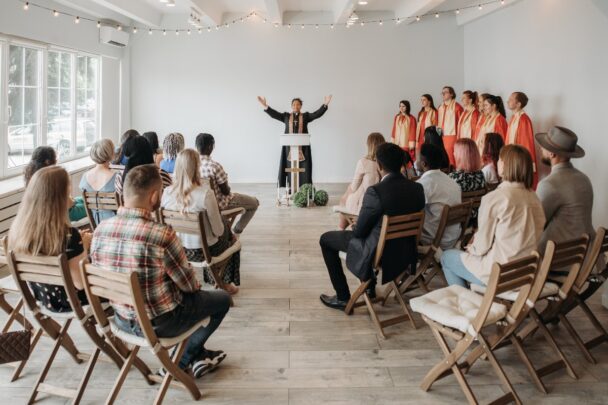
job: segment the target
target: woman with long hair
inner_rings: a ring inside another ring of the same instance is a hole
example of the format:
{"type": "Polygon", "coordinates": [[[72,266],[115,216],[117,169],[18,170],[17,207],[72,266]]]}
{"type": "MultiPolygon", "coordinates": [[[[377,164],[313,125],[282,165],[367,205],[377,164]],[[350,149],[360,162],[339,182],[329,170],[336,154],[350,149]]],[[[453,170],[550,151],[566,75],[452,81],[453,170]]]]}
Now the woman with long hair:
{"type": "Polygon", "coordinates": [[[463,112],[463,108],[456,100],[456,94],[454,88],[449,86],[444,86],[442,90],[442,103],[438,110],[438,125],[442,130],[443,140],[449,159],[451,165],[454,165],[454,144],[457,138],[457,134],[459,121],[463,112]]]}
{"type": "Polygon", "coordinates": [[[128,140],[137,136],[140,136],[139,132],[133,129],[125,131],[121,136],[120,141],[120,145],[116,152],[115,157],[114,164],[119,165],[126,165],[127,161],[127,157],[125,155],[124,146],[128,140]]]}
{"type": "Polygon", "coordinates": [[[408,153],[415,155],[416,135],[416,118],[411,113],[411,107],[410,102],[406,100],[402,100],[399,104],[399,113],[394,118],[392,133],[391,139],[392,143],[396,144],[408,153]]]}
{"type": "MultiPolygon", "coordinates": [[[[192,149],[186,149],[178,154],[175,164],[174,183],[165,189],[161,201],[161,206],[166,209],[174,211],[179,211],[185,214],[205,211],[204,219],[207,241],[210,252],[213,256],[219,256],[233,244],[235,239],[228,225],[223,221],[215,195],[208,182],[203,182],[200,173],[200,158],[198,153],[192,149]]],[[[235,253],[231,258],[226,268],[223,280],[226,284],[226,291],[232,294],[237,294],[240,283],[240,253],[235,253]]],[[[202,242],[198,236],[182,234],[178,233],[189,261],[196,262],[205,262],[202,249],[202,242]]],[[[214,279],[205,271],[204,276],[205,282],[212,283],[214,279]]]]}
{"type": "Polygon", "coordinates": [[[464,110],[458,123],[458,133],[457,135],[458,139],[471,139],[475,140],[475,131],[480,114],[477,108],[478,96],[477,92],[469,90],[465,90],[462,95],[461,100],[464,110]]]}
{"type": "Polygon", "coordinates": [[[527,105],[529,100],[526,94],[522,92],[513,92],[507,102],[509,109],[513,112],[508,125],[506,140],[506,145],[513,144],[521,145],[530,152],[534,165],[534,190],[538,182],[538,174],[537,170],[538,166],[533,128],[531,119],[524,110],[527,105]]]}
{"type": "MultiPolygon", "coordinates": [[[[66,253],[69,269],[81,303],[86,304],[86,296],[82,290],[83,285],[79,269],[79,262],[86,257],[83,241],[78,230],[70,226],[68,215],[71,182],[68,173],[62,168],[58,166],[49,166],[39,170],[32,176],[23,196],[18,212],[10,228],[8,238],[8,249],[18,253],[35,256],[55,256],[66,253]]],[[[64,287],[32,282],[30,286],[36,299],[41,302],[44,307],[54,312],[68,312],[72,311],[64,287]]]]}
{"type": "MultiPolygon", "coordinates": [[[[115,180],[115,188],[118,193],[122,195],[123,184],[124,180],[130,170],[138,166],[148,164],[154,164],[154,153],[150,144],[147,139],[140,135],[129,138],[122,147],[126,162],[124,170],[116,175],[115,180]]],[[[164,188],[172,184],[172,180],[171,175],[161,169],[159,169],[164,188]]]]}
{"type": "MultiPolygon", "coordinates": [[[[357,162],[354,177],[340,201],[339,211],[351,214],[358,215],[362,205],[363,197],[368,187],[372,186],[380,181],[380,173],[378,165],[376,161],[376,150],[380,145],[385,143],[384,137],[379,133],[371,133],[367,138],[367,154],[357,162]]],[[[339,229],[343,230],[347,228],[348,224],[347,218],[340,213],[339,229]]]]}
{"type": "Polygon", "coordinates": [[[164,138],[163,143],[163,158],[160,164],[160,168],[169,174],[173,173],[177,156],[185,147],[185,141],[182,133],[171,133],[164,138]]]}
{"type": "MultiPolygon", "coordinates": [[[[94,143],[91,147],[90,152],[90,156],[95,164],[93,168],[84,174],[81,179],[79,187],[82,191],[91,192],[101,192],[106,193],[115,191],[115,179],[116,173],[110,169],[110,164],[114,157],[114,143],[109,139],[103,139],[94,143]]],[[[116,214],[112,211],[106,210],[93,210],[93,216],[97,226],[103,220],[113,217],[116,214]]]]}
{"type": "Polygon", "coordinates": [[[438,122],[437,110],[435,107],[433,99],[430,94],[425,94],[421,96],[420,102],[422,107],[418,114],[417,140],[416,143],[416,152],[419,152],[420,148],[424,142],[424,134],[426,129],[431,126],[436,126],[438,122]]]}
{"type": "Polygon", "coordinates": [[[482,172],[483,172],[486,184],[495,184],[501,182],[498,172],[498,163],[500,152],[504,146],[504,142],[502,136],[496,133],[487,133],[485,136],[483,152],[481,156],[482,160],[482,172]]]}
{"type": "Polygon", "coordinates": [[[448,284],[466,287],[468,283],[483,285],[488,283],[494,263],[506,263],[529,254],[537,249],[545,224],[545,216],[542,204],[533,189],[533,164],[529,151],[518,145],[507,145],[501,151],[497,169],[503,180],[496,190],[483,197],[479,210],[478,221],[479,227],[474,239],[465,252],[458,250],[448,250],[442,254],[441,263],[448,284]]]}
{"type": "Polygon", "coordinates": [[[506,135],[508,125],[506,119],[506,114],[503,102],[501,96],[492,96],[492,95],[484,100],[484,109],[485,119],[482,127],[477,135],[477,143],[481,154],[483,150],[483,142],[486,134],[491,132],[500,134],[504,142],[506,135]]]}
{"type": "Polygon", "coordinates": [[[487,93],[483,93],[478,96],[476,106],[479,116],[478,120],[473,132],[473,138],[476,142],[480,142],[479,139],[479,134],[484,124],[485,124],[486,116],[484,112],[484,104],[486,99],[492,96],[491,94],[487,93]]]}
{"type": "Polygon", "coordinates": [[[424,133],[424,143],[428,143],[437,146],[441,151],[442,157],[440,169],[444,171],[449,171],[450,165],[448,154],[444,145],[443,137],[440,128],[435,126],[431,126],[426,129],[424,133]]]}
{"type": "Polygon", "coordinates": [[[160,167],[160,164],[163,159],[163,151],[160,147],[157,133],[153,131],[149,131],[142,134],[143,137],[147,139],[152,147],[154,154],[154,161],[156,165],[160,167]]]}

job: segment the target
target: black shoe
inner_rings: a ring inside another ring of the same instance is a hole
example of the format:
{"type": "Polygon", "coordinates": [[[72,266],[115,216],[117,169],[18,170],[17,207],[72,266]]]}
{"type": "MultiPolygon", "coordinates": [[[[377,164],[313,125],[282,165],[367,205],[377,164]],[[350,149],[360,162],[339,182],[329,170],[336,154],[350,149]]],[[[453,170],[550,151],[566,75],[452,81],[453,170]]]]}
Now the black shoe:
{"type": "Polygon", "coordinates": [[[206,374],[215,370],[219,365],[226,357],[226,354],[222,351],[213,351],[205,349],[200,359],[196,361],[192,364],[192,373],[195,378],[199,378],[206,374]]]}
{"type": "Polygon", "coordinates": [[[336,295],[332,296],[324,295],[326,294],[321,294],[320,299],[322,303],[328,307],[335,309],[342,310],[346,309],[347,301],[343,301],[338,299],[336,295]]]}

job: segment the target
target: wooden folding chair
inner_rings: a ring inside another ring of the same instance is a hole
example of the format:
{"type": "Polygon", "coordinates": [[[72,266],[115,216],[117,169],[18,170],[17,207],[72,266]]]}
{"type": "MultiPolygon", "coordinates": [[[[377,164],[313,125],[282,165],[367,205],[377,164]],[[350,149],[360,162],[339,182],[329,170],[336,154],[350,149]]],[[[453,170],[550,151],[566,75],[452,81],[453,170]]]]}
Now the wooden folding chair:
{"type": "MultiPolygon", "coordinates": [[[[156,334],[146,310],[141,286],[136,272],[128,273],[118,273],[106,270],[84,262],[81,265],[81,272],[87,296],[91,305],[93,314],[101,330],[106,338],[124,359],[124,363],[105,404],[113,404],[116,400],[130,369],[139,359],[137,355],[141,348],[149,348],[155,355],[161,363],[166,373],[161,382],[154,404],[161,404],[170,385],[185,389],[189,392],[194,400],[201,399],[201,393],[194,381],[193,377],[178,367],[189,337],[197,330],[208,323],[209,317],[195,325],[182,335],[172,338],[159,338],[156,334]],[[133,308],[142,331],[143,337],[138,336],[124,331],[117,326],[112,317],[108,317],[102,305],[102,299],[110,300],[112,304],[126,305],[133,308]],[[172,356],[168,353],[172,347],[177,347],[172,356]]],[[[158,379],[150,374],[149,379],[158,379]]]]}
{"type": "Polygon", "coordinates": [[[120,367],[121,360],[96,332],[91,313],[89,308],[84,308],[80,303],[70,272],[66,255],[62,254],[55,257],[33,256],[18,254],[10,251],[7,257],[9,268],[26,305],[43,332],[55,342],[48,359],[44,365],[34,386],[28,404],[34,403],[39,392],[71,399],[74,404],[79,404],[101,350],[105,352],[120,367]],[[61,346],[67,349],[77,363],[88,360],[85,372],[77,388],[72,389],[51,385],[44,382],[51,368],[57,353],[61,346]],[[55,313],[38,304],[28,285],[29,281],[56,286],[62,286],[65,290],[73,312],[55,313]],[[89,336],[97,346],[92,355],[83,354],[78,351],[68,333],[69,327],[74,320],[80,321],[89,336]]]}
{"type": "MultiPolygon", "coordinates": [[[[399,323],[404,322],[409,320],[415,330],[416,325],[411,312],[406,303],[399,292],[399,288],[396,283],[397,277],[394,281],[389,282],[383,294],[384,298],[379,297],[373,300],[369,296],[366,291],[372,280],[362,281],[360,285],[352,295],[345,309],[346,314],[351,315],[356,307],[366,305],[371,318],[378,329],[382,337],[386,338],[383,328],[399,323]],[[384,301],[393,291],[401,307],[402,314],[392,318],[380,320],[372,302],[384,301]],[[363,296],[363,302],[358,301],[363,296]]],[[[424,221],[424,212],[398,216],[383,216],[381,230],[373,264],[373,270],[377,279],[381,270],[381,261],[386,241],[415,237],[417,243],[420,237],[424,221]]],[[[404,272],[409,271],[405,267],[404,272]]]]}
{"type": "MultiPolygon", "coordinates": [[[[0,308],[7,314],[7,318],[1,330],[1,333],[8,333],[15,321],[31,333],[32,338],[30,342],[30,353],[32,353],[37,344],[42,334],[41,330],[34,327],[22,313],[23,304],[23,300],[12,276],[9,274],[0,279],[0,308]],[[11,295],[18,296],[17,303],[13,306],[7,301],[6,297],[11,295]]],[[[0,241],[0,266],[5,266],[9,264],[6,257],[7,251],[6,245],[8,244],[5,236],[0,241]]],[[[14,366],[14,371],[11,377],[10,382],[16,381],[20,375],[28,360],[25,360],[21,362],[10,364],[14,366]]]]}
{"type": "Polygon", "coordinates": [[[83,191],[82,196],[90,226],[93,231],[95,230],[100,221],[99,215],[99,211],[112,211],[116,213],[121,205],[120,195],[116,192],[89,192],[83,191]]]}
{"type": "Polygon", "coordinates": [[[423,390],[428,391],[434,382],[450,374],[454,374],[469,403],[474,405],[478,402],[465,377],[465,373],[470,369],[471,363],[463,358],[470,349],[478,358],[481,354],[486,356],[499,380],[505,394],[491,403],[498,404],[513,402],[520,404],[521,402],[507,376],[494,355],[492,342],[499,342],[513,335],[514,326],[519,325],[525,317],[525,313],[539,266],[540,256],[536,251],[530,256],[502,265],[494,263],[484,296],[479,295],[459,285],[454,285],[434,291],[410,301],[413,310],[421,314],[424,320],[430,327],[445,357],[427,373],[420,386],[423,390]],[[495,301],[497,296],[512,290],[518,290],[516,299],[508,312],[506,306],[495,301]],[[498,332],[489,338],[484,335],[484,328],[499,324],[498,332]],[[448,345],[447,336],[455,341],[453,349],[448,345]]]}
{"type": "Polygon", "coordinates": [[[404,274],[398,282],[400,295],[402,295],[414,288],[414,283],[425,292],[429,291],[428,286],[436,274],[441,273],[441,266],[436,257],[441,251],[441,242],[447,228],[454,225],[459,225],[461,230],[458,238],[454,245],[455,249],[459,246],[464,238],[466,229],[471,215],[472,207],[472,201],[452,206],[444,205],[435,237],[431,245],[425,246],[418,246],[418,264],[413,275],[404,274]]]}
{"type": "MultiPolygon", "coordinates": [[[[563,298],[567,296],[580,270],[586,255],[589,242],[588,234],[579,238],[557,244],[552,241],[548,241],[540,268],[527,301],[527,306],[520,312],[521,322],[517,323],[511,323],[508,336],[502,333],[502,338],[495,336],[489,338],[488,340],[494,351],[501,347],[512,344],[528,371],[532,380],[540,391],[546,394],[548,392],[543,382],[542,377],[564,368],[572,378],[577,379],[576,373],[551,332],[546,326],[536,309],[535,305],[540,302],[563,302],[563,298]],[[540,330],[548,346],[558,358],[558,360],[540,368],[536,368],[525,350],[524,340],[537,330],[540,330]],[[551,271],[569,269],[568,281],[561,286],[546,280],[551,271]],[[526,316],[529,321],[525,325],[526,316]]],[[[517,291],[509,291],[496,297],[509,307],[516,300],[518,295],[517,291]]],[[[477,360],[476,353],[471,353],[466,359],[470,366],[477,360]]],[[[472,290],[484,293],[483,289],[476,285],[472,285],[472,290]]]]}
{"type": "Polygon", "coordinates": [[[176,232],[199,236],[201,240],[203,254],[205,262],[190,262],[193,267],[200,270],[207,268],[214,281],[216,288],[225,290],[225,282],[223,281],[224,273],[229,261],[233,255],[241,250],[241,244],[238,240],[219,256],[212,256],[209,250],[204,223],[204,219],[205,211],[184,214],[180,212],[161,209],[160,214],[161,222],[172,227],[176,232]]]}
{"type": "MultiPolygon", "coordinates": [[[[592,364],[597,364],[590,350],[602,343],[608,342],[608,333],[588,306],[586,302],[602,285],[608,277],[608,267],[598,274],[594,272],[600,256],[608,252],[608,235],[605,228],[601,227],[596,231],[596,236],[589,250],[583,265],[564,301],[548,308],[542,315],[543,321],[552,323],[559,320],[564,326],[585,358],[592,364]],[[570,322],[566,316],[577,307],[581,309],[599,335],[587,341],[583,339],[570,322]]],[[[554,280],[562,284],[562,289],[567,287],[568,279],[564,280],[563,277],[557,276],[554,280]]]]}

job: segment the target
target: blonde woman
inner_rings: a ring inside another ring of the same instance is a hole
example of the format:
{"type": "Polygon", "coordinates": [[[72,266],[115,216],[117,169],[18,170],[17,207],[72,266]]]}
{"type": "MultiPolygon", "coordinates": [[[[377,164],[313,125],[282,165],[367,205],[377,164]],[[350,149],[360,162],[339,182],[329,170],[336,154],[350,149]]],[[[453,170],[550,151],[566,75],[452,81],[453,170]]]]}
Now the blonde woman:
{"type": "MultiPolygon", "coordinates": [[[[71,227],[68,217],[68,208],[70,204],[70,179],[68,174],[63,168],[56,166],[50,166],[39,170],[33,175],[26,189],[16,217],[9,231],[8,244],[9,250],[19,253],[30,255],[55,256],[65,253],[67,256],[69,269],[80,300],[83,305],[87,303],[79,270],[79,262],[86,256],[82,238],[77,229],[71,227]]],[[[52,312],[70,312],[71,308],[64,287],[31,282],[30,286],[36,299],[52,312]]]]}
{"type": "MultiPolygon", "coordinates": [[[[114,158],[114,143],[109,139],[103,139],[94,143],[91,147],[90,152],[90,156],[95,164],[94,168],[85,173],[81,179],[79,187],[82,191],[91,192],[115,192],[115,179],[116,173],[110,169],[110,165],[114,158]]],[[[114,211],[100,210],[93,210],[94,219],[97,225],[102,221],[115,215],[114,211]]]]}
{"type": "Polygon", "coordinates": [[[501,149],[498,165],[498,173],[504,181],[495,190],[482,198],[478,216],[478,228],[473,242],[464,253],[460,250],[449,250],[443,253],[441,262],[448,285],[460,285],[466,287],[467,282],[486,286],[489,279],[493,263],[505,263],[530,254],[538,246],[545,224],[545,216],[542,204],[533,189],[533,163],[530,153],[524,148],[518,145],[508,145],[501,149]]]}
{"type": "MultiPolygon", "coordinates": [[[[204,217],[204,225],[207,232],[207,242],[210,252],[214,256],[218,256],[231,246],[234,239],[229,227],[224,224],[215,195],[208,182],[203,182],[200,175],[200,161],[199,154],[191,149],[185,149],[177,155],[175,163],[174,180],[172,185],[164,190],[161,202],[163,208],[184,213],[197,213],[204,210],[206,213],[204,217]]],[[[225,271],[224,281],[227,285],[226,291],[232,294],[237,294],[240,281],[240,253],[235,253],[225,271]]],[[[189,261],[198,262],[204,261],[201,239],[197,236],[180,234],[178,233],[189,261]]],[[[205,272],[205,282],[212,283],[212,278],[205,272]]]]}
{"type": "MultiPolygon", "coordinates": [[[[340,201],[339,211],[351,214],[357,215],[360,211],[364,195],[368,187],[372,186],[380,181],[380,173],[378,165],[376,161],[376,151],[377,147],[385,142],[383,135],[379,133],[371,133],[367,139],[367,155],[359,160],[357,163],[353,179],[340,201]]],[[[347,218],[342,214],[340,214],[339,228],[344,231],[348,226],[347,218]]]]}

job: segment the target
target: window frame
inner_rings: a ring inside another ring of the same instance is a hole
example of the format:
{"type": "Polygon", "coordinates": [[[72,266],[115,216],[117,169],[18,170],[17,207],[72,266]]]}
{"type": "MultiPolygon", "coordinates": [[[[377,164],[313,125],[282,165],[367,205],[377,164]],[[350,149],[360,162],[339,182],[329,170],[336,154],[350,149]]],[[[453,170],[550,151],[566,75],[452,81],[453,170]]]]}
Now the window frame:
{"type": "Polygon", "coordinates": [[[71,86],[70,93],[72,98],[71,113],[72,130],[70,136],[70,155],[59,162],[63,163],[79,159],[89,155],[85,142],[85,150],[77,153],[77,127],[78,123],[77,110],[77,85],[76,81],[78,57],[88,57],[97,59],[97,70],[94,84],[96,92],[95,97],[96,109],[94,117],[95,121],[95,127],[94,140],[100,140],[101,112],[101,103],[102,55],[39,42],[0,34],[0,180],[21,175],[25,165],[8,168],[8,151],[9,105],[8,93],[9,55],[11,45],[19,46],[32,49],[36,49],[39,53],[38,64],[38,104],[37,109],[39,130],[36,141],[37,146],[47,145],[48,129],[48,60],[49,52],[69,53],[71,60],[71,86]]]}

